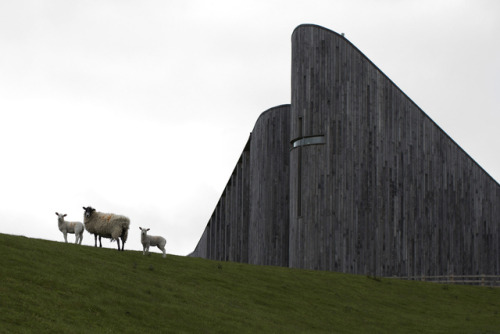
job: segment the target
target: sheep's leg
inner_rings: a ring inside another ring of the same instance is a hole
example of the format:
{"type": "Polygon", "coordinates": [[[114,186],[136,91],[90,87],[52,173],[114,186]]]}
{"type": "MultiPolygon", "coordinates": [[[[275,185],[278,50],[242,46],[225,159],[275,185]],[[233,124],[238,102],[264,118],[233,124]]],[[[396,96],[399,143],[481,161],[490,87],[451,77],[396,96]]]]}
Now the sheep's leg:
{"type": "Polygon", "coordinates": [[[118,251],[120,251],[120,239],[116,238],[118,239],[116,239],[118,247],[118,251]]]}
{"type": "Polygon", "coordinates": [[[83,230],[80,234],[79,239],[79,245],[81,245],[83,238],[83,230]]]}
{"type": "Polygon", "coordinates": [[[99,247],[102,248],[101,236],[97,234],[94,234],[95,240],[95,247],[97,247],[97,239],[99,236],[99,247]]]}
{"type": "Polygon", "coordinates": [[[67,232],[63,232],[64,239],[67,244],[67,232]]]}
{"type": "Polygon", "coordinates": [[[128,234],[128,230],[126,229],[122,229],[122,233],[121,233],[120,237],[122,241],[122,249],[120,250],[124,251],[124,248],[125,242],[127,238],[128,234]]]}
{"type": "Polygon", "coordinates": [[[165,247],[162,247],[158,246],[158,247],[163,253],[163,258],[167,257],[166,256],[166,254],[165,247]]]}

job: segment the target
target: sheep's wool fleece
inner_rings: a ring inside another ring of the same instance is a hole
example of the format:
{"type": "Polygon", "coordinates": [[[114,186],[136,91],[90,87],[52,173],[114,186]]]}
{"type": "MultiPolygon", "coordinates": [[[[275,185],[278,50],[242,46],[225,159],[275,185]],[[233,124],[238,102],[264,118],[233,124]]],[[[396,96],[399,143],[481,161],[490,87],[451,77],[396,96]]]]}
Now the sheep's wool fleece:
{"type": "Polygon", "coordinates": [[[90,233],[95,233],[107,238],[116,239],[123,235],[126,240],[128,233],[122,233],[124,232],[128,232],[130,222],[129,218],[125,217],[125,216],[106,213],[95,212],[89,217],[84,217],[84,222],[86,230],[90,233]]]}

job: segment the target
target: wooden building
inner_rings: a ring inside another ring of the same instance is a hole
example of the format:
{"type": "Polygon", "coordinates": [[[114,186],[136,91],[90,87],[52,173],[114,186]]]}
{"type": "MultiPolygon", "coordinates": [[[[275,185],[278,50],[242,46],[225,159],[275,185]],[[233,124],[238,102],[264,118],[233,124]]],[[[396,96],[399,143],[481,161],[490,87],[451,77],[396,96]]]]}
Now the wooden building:
{"type": "Polygon", "coordinates": [[[249,140],[192,256],[221,260],[382,276],[453,275],[500,275],[500,185],[488,174],[357,48],[339,34],[316,25],[300,25],[292,33],[292,103],[267,110],[259,117],[249,140]]]}
{"type": "Polygon", "coordinates": [[[205,258],[258,264],[288,266],[289,240],[289,194],[290,120],[291,110],[290,105],[282,105],[263,112],[258,119],[241,155],[195,250],[191,255],[205,258]]]}

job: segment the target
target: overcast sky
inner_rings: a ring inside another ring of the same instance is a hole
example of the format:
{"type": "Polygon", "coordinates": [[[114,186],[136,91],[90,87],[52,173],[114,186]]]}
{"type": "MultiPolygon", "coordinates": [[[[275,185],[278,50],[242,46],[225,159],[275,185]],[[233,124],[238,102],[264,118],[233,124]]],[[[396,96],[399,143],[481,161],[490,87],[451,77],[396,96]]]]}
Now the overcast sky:
{"type": "MultiPolygon", "coordinates": [[[[216,1],[141,1],[0,0],[0,232],[63,242],[55,212],[68,213],[68,220],[83,220],[83,206],[91,205],[99,211],[126,215],[132,220],[126,249],[141,250],[139,226],[152,228],[150,233],[167,237],[167,254],[187,255],[194,249],[212,213],[260,113],[272,107],[290,102],[291,33],[301,23],[312,23],[342,33],[375,64],[496,180],[500,181],[500,142],[498,126],[500,120],[500,0],[343,1],[216,1]]],[[[85,231],[83,245],[94,245],[93,237],[85,231]]],[[[104,239],[103,247],[116,248],[116,244],[104,239]]]]}

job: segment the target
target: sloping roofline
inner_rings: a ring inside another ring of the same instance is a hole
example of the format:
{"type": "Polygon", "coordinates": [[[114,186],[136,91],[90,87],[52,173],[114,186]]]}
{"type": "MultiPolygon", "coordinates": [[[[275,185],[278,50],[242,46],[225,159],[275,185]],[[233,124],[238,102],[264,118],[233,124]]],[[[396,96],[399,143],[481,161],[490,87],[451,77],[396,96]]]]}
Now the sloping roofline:
{"type": "Polygon", "coordinates": [[[500,185],[483,167],[462,148],[453,138],[449,135],[422,109],[396,84],[376,65],[361,51],[343,35],[322,26],[313,24],[301,24],[295,28],[292,33],[292,38],[296,31],[302,28],[314,28],[326,31],[328,33],[333,34],[342,39],[352,47],[384,76],[389,82],[393,84],[395,88],[422,112],[424,116],[428,118],[440,131],[470,159],[491,179],[500,187],[500,185]]]}

